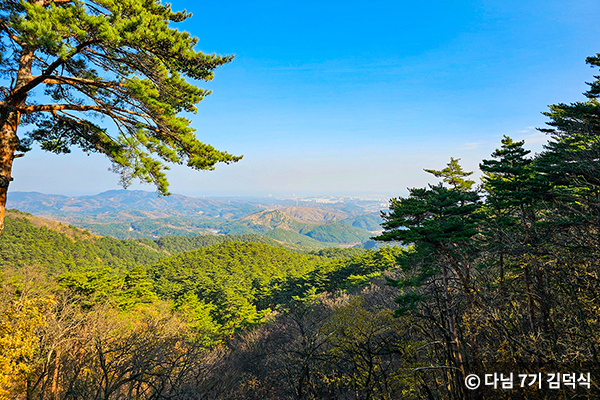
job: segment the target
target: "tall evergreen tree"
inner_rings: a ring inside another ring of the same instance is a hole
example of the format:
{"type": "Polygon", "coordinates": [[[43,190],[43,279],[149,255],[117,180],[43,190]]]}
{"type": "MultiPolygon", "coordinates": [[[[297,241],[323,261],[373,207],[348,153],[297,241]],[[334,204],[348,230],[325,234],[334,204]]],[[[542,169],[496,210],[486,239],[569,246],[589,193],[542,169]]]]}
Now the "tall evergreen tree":
{"type": "Polygon", "coordinates": [[[534,329],[534,305],[533,280],[530,261],[536,252],[538,239],[536,226],[537,218],[535,207],[538,200],[536,185],[540,180],[534,178],[535,174],[532,167],[533,160],[527,157],[530,152],[523,147],[524,141],[515,142],[509,136],[503,136],[501,148],[494,151],[491,160],[483,160],[479,167],[484,172],[483,187],[487,194],[485,207],[487,214],[484,231],[488,253],[498,257],[490,262],[499,264],[501,290],[505,288],[505,270],[507,265],[518,272],[519,276],[523,276],[527,301],[527,312],[530,329],[534,329]]]}
{"type": "MultiPolygon", "coordinates": [[[[556,302],[553,321],[559,333],[567,326],[574,326],[585,343],[580,345],[592,352],[597,363],[598,345],[598,327],[597,320],[599,282],[598,278],[598,260],[600,256],[600,101],[600,76],[596,76],[585,94],[587,100],[568,104],[563,103],[551,105],[549,111],[543,114],[549,117],[548,128],[540,130],[550,135],[549,142],[533,164],[538,180],[548,182],[543,194],[545,214],[543,222],[543,245],[547,260],[544,267],[547,271],[545,283],[552,291],[556,302]],[[568,312],[564,311],[561,303],[569,304],[568,312]]],[[[600,53],[587,59],[587,63],[594,67],[600,67],[600,53]]]]}
{"type": "MultiPolygon", "coordinates": [[[[568,104],[555,104],[550,106],[550,111],[543,113],[551,119],[547,124],[551,127],[539,130],[550,135],[551,139],[536,162],[536,170],[539,174],[553,183],[548,199],[556,205],[561,213],[565,213],[566,221],[573,220],[592,227],[596,230],[600,229],[600,102],[598,98],[600,94],[600,76],[595,76],[596,80],[590,84],[590,90],[585,93],[587,101],[568,104]]],[[[594,57],[588,57],[587,62],[593,66],[600,67],[600,53],[594,57]]]]}
{"type": "MultiPolygon", "coordinates": [[[[460,397],[465,371],[465,350],[457,325],[460,321],[457,297],[466,298],[466,306],[469,310],[476,300],[471,275],[472,263],[474,256],[473,238],[477,235],[480,218],[479,209],[481,205],[479,194],[471,189],[474,181],[463,179],[472,173],[463,170],[456,159],[452,159],[444,170],[425,170],[440,178],[452,187],[446,187],[442,183],[424,188],[412,188],[407,198],[393,198],[390,202],[390,211],[382,214],[384,232],[375,239],[386,241],[398,241],[405,245],[412,246],[412,251],[401,261],[405,270],[419,268],[413,274],[414,278],[395,282],[396,286],[403,288],[414,286],[419,287],[427,285],[431,286],[430,296],[443,296],[432,301],[443,305],[437,316],[423,314],[424,318],[441,330],[440,334],[446,343],[448,359],[441,362],[450,362],[460,373],[451,375],[455,394],[460,397]],[[459,281],[458,287],[452,283],[459,281]],[[441,277],[441,288],[438,284],[441,277]]],[[[397,300],[405,308],[416,308],[422,296],[415,292],[406,294],[397,300]]]]}
{"type": "Polygon", "coordinates": [[[535,178],[535,172],[532,167],[533,160],[527,156],[531,152],[523,147],[524,141],[514,142],[509,136],[503,136],[501,148],[494,151],[491,160],[483,160],[479,167],[484,172],[483,187],[486,193],[486,207],[487,211],[486,226],[487,243],[495,248],[487,250],[500,254],[501,262],[504,254],[517,252],[521,254],[525,252],[524,248],[531,244],[536,219],[534,207],[539,195],[536,185],[540,183],[535,178]]]}
{"type": "Polygon", "coordinates": [[[384,232],[375,239],[385,241],[398,241],[405,245],[412,245],[416,251],[445,257],[456,271],[466,292],[470,292],[469,274],[464,251],[472,238],[477,232],[477,228],[480,218],[477,212],[481,204],[479,194],[471,189],[474,181],[463,179],[471,174],[462,170],[456,159],[452,159],[446,169],[440,171],[430,170],[425,170],[451,184],[451,188],[446,187],[441,183],[437,185],[431,185],[427,188],[411,188],[408,198],[394,198],[390,200],[390,211],[382,214],[384,232]]]}
{"type": "Polygon", "coordinates": [[[197,103],[210,93],[187,80],[211,80],[215,68],[231,61],[232,56],[208,55],[194,49],[197,39],[172,27],[172,24],[186,20],[191,14],[184,12],[173,12],[169,5],[162,5],[159,0],[23,0],[0,1],[0,73],[10,83],[0,87],[0,231],[3,226],[6,197],[14,159],[23,155],[32,142],[38,142],[42,149],[57,153],[68,153],[73,145],[87,152],[99,152],[109,157],[125,186],[134,178],[154,183],[162,194],[168,193],[164,170],[167,163],[184,164],[195,169],[213,169],[217,162],[235,162],[241,158],[215,149],[197,139],[188,119],[178,115],[182,112],[195,112],[197,103]],[[26,136],[17,133],[19,125],[33,123],[37,126],[26,136]],[[33,90],[44,93],[47,97],[34,101],[33,90]],[[105,126],[97,123],[102,116],[108,122],[105,126]]]}

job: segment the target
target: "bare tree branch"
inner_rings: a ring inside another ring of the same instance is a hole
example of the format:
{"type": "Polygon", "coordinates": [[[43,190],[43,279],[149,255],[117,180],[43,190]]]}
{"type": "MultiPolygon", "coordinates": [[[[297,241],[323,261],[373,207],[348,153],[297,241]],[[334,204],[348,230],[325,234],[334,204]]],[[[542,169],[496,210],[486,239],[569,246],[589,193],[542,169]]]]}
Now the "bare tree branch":
{"type": "Polygon", "coordinates": [[[25,94],[43,82],[47,78],[51,77],[53,72],[60,66],[64,64],[67,60],[79,53],[88,46],[96,42],[91,40],[82,43],[78,45],[75,49],[68,57],[64,58],[58,58],[40,75],[34,78],[14,92],[12,93],[12,97],[18,98],[20,96],[25,94]]]}
{"type": "MultiPolygon", "coordinates": [[[[115,87],[125,87],[121,83],[113,81],[107,81],[88,79],[81,78],[70,76],[49,76],[51,77],[43,78],[41,83],[48,84],[53,84],[57,85],[64,84],[79,84],[110,88],[115,87]]],[[[32,79],[36,79],[42,76],[36,76],[32,79]]]]}
{"type": "Polygon", "coordinates": [[[30,105],[16,108],[18,111],[27,114],[37,112],[47,112],[64,110],[83,111],[81,112],[90,111],[96,111],[107,115],[109,112],[122,113],[133,115],[144,118],[149,117],[147,114],[140,113],[120,108],[113,108],[109,106],[87,105],[63,104],[48,104],[44,105],[30,105]]]}

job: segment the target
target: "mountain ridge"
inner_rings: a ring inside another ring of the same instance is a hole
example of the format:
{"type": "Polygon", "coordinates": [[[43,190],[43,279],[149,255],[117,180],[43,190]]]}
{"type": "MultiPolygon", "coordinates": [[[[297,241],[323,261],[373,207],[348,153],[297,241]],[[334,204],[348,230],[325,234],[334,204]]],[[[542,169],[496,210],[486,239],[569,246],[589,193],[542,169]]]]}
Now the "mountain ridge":
{"type": "Polygon", "coordinates": [[[254,233],[268,236],[276,240],[295,245],[319,248],[326,246],[352,246],[366,242],[379,227],[381,217],[357,203],[322,204],[308,201],[291,205],[289,200],[264,199],[265,203],[228,199],[197,198],[176,194],[166,197],[150,192],[138,190],[111,190],[91,196],[80,196],[48,195],[37,192],[10,192],[7,206],[42,217],[77,226],[99,235],[124,239],[133,238],[155,238],[171,235],[193,236],[201,234],[245,234],[254,233]]]}

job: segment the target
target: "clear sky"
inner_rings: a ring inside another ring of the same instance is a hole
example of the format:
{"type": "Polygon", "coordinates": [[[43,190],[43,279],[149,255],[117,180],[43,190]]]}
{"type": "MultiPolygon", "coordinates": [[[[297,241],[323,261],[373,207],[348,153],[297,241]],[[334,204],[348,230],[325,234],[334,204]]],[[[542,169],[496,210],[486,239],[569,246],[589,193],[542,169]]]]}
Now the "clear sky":
{"type": "MultiPolygon", "coordinates": [[[[503,134],[526,142],[527,147],[538,152],[546,138],[535,130],[547,120],[541,113],[551,103],[582,101],[587,82],[600,73],[585,64],[585,58],[600,51],[600,3],[596,0],[528,0],[432,1],[241,1],[201,2],[174,0],[173,9],[191,11],[194,17],[179,26],[200,39],[197,48],[207,53],[235,54],[234,62],[217,70],[213,81],[200,84],[214,92],[200,103],[198,114],[191,117],[199,139],[220,149],[244,157],[237,165],[219,165],[214,172],[197,172],[174,166],[169,173],[172,192],[195,196],[292,196],[380,194],[387,196],[405,195],[407,187],[423,186],[436,180],[422,168],[442,169],[451,157],[461,158],[463,166],[471,171],[499,145],[503,134]]],[[[15,161],[11,191],[33,191],[70,195],[92,194],[118,188],[118,176],[109,172],[110,163],[100,155],[52,155],[36,149],[15,161]]],[[[135,189],[154,190],[150,185],[133,185],[135,189]]]]}

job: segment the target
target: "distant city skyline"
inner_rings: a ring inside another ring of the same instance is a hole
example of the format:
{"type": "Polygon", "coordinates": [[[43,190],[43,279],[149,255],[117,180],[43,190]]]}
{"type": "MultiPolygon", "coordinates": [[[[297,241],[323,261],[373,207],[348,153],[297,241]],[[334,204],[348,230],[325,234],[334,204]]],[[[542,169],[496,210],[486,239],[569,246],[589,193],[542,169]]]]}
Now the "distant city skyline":
{"type": "MultiPolygon", "coordinates": [[[[218,165],[215,172],[196,172],[176,165],[168,173],[171,192],[192,196],[275,196],[378,195],[392,197],[406,194],[406,187],[421,187],[438,181],[422,168],[442,168],[451,158],[461,158],[464,169],[477,171],[478,163],[498,148],[503,134],[526,142],[526,148],[539,153],[546,138],[534,128],[544,126],[546,118],[541,114],[549,104],[581,101],[588,82],[600,73],[585,64],[585,58],[600,51],[600,4],[596,1],[433,1],[428,3],[333,1],[316,2],[240,1],[197,3],[174,0],[171,8],[192,12],[194,17],[179,26],[200,39],[197,48],[207,53],[236,54],[235,61],[215,71],[215,80],[198,84],[214,92],[198,105],[198,115],[189,115],[201,141],[245,158],[235,165],[218,165]]],[[[78,151],[59,156],[35,149],[14,163],[11,191],[34,191],[52,194],[89,195],[120,188],[118,176],[108,171],[110,164],[102,155],[87,156],[78,151]]],[[[154,190],[151,186],[135,183],[131,189],[154,190]]]]}

